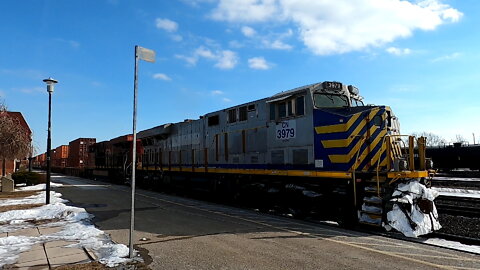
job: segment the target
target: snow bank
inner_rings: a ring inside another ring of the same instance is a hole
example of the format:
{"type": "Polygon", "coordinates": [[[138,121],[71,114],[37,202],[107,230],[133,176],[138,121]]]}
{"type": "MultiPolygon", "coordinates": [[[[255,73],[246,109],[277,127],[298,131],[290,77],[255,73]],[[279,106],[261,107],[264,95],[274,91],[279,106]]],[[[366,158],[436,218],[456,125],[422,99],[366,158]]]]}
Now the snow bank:
{"type": "Polygon", "coordinates": [[[438,221],[438,214],[433,200],[440,194],[435,190],[427,188],[414,179],[406,183],[399,183],[394,192],[393,191],[391,202],[394,203],[391,210],[387,214],[388,223],[383,226],[388,230],[393,228],[402,233],[408,237],[419,237],[417,236],[430,233],[441,228],[441,226],[438,221]],[[422,210],[418,203],[420,203],[427,206],[422,210]]]}
{"type": "MultiPolygon", "coordinates": [[[[42,235],[37,237],[15,236],[0,238],[0,269],[3,265],[15,263],[18,258],[19,254],[30,249],[34,244],[61,240],[78,242],[69,246],[73,247],[82,247],[87,248],[93,251],[100,262],[110,267],[129,261],[127,257],[129,252],[128,247],[122,244],[116,244],[102,231],[96,228],[91,223],[92,216],[83,208],[64,205],[68,201],[61,198],[61,194],[51,190],[51,204],[29,209],[21,210],[13,210],[0,213],[0,232],[10,232],[26,228],[33,228],[35,225],[28,221],[36,221],[45,220],[49,222],[41,226],[50,227],[61,227],[62,231],[48,235],[42,235]]],[[[43,193],[20,199],[0,200],[0,205],[12,205],[41,203],[45,202],[45,191],[43,193]]],[[[45,184],[42,184],[34,186],[22,188],[20,190],[41,190],[45,188],[45,184]]],[[[60,184],[55,184],[51,186],[60,186],[60,184]]]]}
{"type": "MultiPolygon", "coordinates": [[[[17,188],[17,190],[28,191],[42,190],[46,190],[46,184],[37,184],[39,185],[30,186],[26,186],[17,188]]],[[[60,183],[56,183],[52,182],[50,184],[51,189],[53,187],[59,187],[64,185],[60,183]]]]}
{"type": "Polygon", "coordinates": [[[470,245],[466,245],[455,241],[451,241],[443,239],[435,238],[431,238],[424,241],[422,242],[429,244],[441,247],[446,247],[458,250],[466,251],[474,253],[480,254],[480,246],[470,245]]]}
{"type": "MultiPolygon", "coordinates": [[[[15,199],[6,199],[0,200],[0,205],[3,206],[13,205],[28,204],[34,204],[45,203],[46,199],[46,197],[45,199],[46,194],[45,192],[41,192],[41,193],[27,197],[23,198],[15,199]]],[[[61,194],[53,191],[50,191],[50,202],[53,203],[63,203],[68,201],[61,198],[61,194]]]]}

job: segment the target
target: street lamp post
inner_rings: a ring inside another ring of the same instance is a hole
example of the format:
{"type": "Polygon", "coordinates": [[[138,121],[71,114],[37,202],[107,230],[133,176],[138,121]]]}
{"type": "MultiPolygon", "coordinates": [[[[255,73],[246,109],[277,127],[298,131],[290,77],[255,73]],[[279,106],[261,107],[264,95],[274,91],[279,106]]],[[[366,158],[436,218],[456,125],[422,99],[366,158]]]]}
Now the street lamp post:
{"type": "Polygon", "coordinates": [[[139,60],[143,60],[149,62],[155,62],[155,51],[138,46],[135,46],[135,57],[134,80],[134,95],[133,118],[133,135],[132,158],[132,165],[131,188],[131,218],[130,222],[129,243],[129,258],[133,258],[134,254],[133,250],[134,242],[133,238],[134,234],[135,198],[135,189],[136,155],[137,136],[136,131],[137,108],[138,78],[138,68],[139,60]]]}
{"type": "Polygon", "coordinates": [[[51,168],[51,116],[51,96],[54,90],[54,85],[59,82],[58,81],[51,78],[50,78],[42,80],[47,84],[47,91],[49,94],[48,120],[48,127],[47,148],[47,169],[46,190],[46,204],[50,204],[50,190],[51,168]]]}

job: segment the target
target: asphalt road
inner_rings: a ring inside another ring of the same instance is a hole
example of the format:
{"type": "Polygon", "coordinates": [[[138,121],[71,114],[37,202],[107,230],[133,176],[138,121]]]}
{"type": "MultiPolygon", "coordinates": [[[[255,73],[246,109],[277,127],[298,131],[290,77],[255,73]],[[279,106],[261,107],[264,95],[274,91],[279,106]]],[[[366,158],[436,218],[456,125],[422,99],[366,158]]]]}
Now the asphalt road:
{"type": "MultiPolygon", "coordinates": [[[[480,257],[474,255],[435,247],[356,232],[279,217],[272,216],[242,209],[142,190],[137,190],[136,201],[136,215],[135,248],[140,251],[146,263],[153,269],[354,269],[480,269],[480,257]]],[[[128,245],[128,237],[130,222],[130,188],[101,182],[55,175],[52,180],[65,185],[55,189],[76,206],[82,207],[95,216],[93,222],[102,230],[110,234],[114,241],[128,245]]]]}

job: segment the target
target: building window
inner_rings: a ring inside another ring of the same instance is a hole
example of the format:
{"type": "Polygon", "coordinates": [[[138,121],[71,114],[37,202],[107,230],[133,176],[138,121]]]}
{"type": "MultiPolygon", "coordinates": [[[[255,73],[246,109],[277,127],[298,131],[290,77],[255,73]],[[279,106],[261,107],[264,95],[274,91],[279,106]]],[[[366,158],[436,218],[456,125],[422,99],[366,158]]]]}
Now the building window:
{"type": "Polygon", "coordinates": [[[233,123],[237,121],[236,109],[232,109],[228,110],[227,124],[228,123],[233,123]]]}
{"type": "Polygon", "coordinates": [[[248,106],[248,111],[250,112],[251,111],[255,111],[255,104],[251,104],[249,105],[248,106]]]}
{"type": "Polygon", "coordinates": [[[248,119],[247,110],[247,106],[243,106],[239,108],[239,121],[246,121],[248,119]]]}

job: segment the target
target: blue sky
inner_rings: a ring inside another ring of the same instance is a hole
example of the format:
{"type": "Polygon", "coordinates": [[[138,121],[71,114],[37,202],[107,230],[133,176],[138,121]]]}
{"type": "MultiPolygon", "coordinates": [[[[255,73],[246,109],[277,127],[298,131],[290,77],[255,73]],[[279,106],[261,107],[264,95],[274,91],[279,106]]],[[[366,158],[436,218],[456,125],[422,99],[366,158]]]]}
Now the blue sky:
{"type": "Polygon", "coordinates": [[[477,29],[480,24],[480,2],[476,0],[378,1],[324,0],[180,0],[158,1],[85,0],[81,1],[39,0],[23,1],[5,0],[0,2],[0,96],[12,111],[21,111],[34,132],[34,142],[42,153],[46,148],[48,94],[42,80],[50,76],[59,81],[53,94],[52,143],[54,148],[80,137],[94,137],[101,141],[130,133],[132,128],[134,46],[138,45],[157,51],[156,63],[141,62],[139,73],[139,100],[138,129],[142,130],[165,123],[197,118],[205,113],[269,96],[281,91],[312,83],[333,80],[356,85],[367,103],[390,105],[400,119],[403,133],[428,131],[441,135],[449,141],[460,135],[473,143],[473,132],[480,142],[480,95],[478,89],[480,74],[480,36],[477,29]]]}

